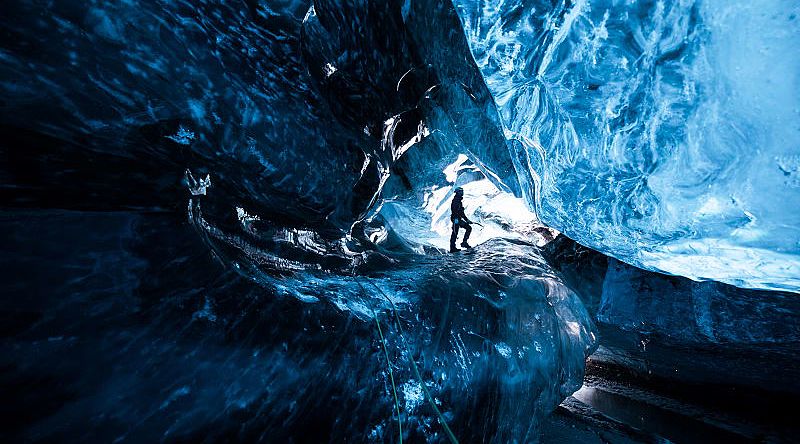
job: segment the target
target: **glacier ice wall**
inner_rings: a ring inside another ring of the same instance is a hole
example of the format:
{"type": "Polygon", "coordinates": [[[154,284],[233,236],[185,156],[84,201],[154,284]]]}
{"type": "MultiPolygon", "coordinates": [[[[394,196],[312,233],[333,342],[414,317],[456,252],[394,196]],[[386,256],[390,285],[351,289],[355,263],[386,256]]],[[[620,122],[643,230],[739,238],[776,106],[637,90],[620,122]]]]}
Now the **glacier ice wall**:
{"type": "Polygon", "coordinates": [[[697,282],[684,277],[672,276],[641,269],[604,255],[561,236],[543,248],[544,255],[552,266],[557,269],[567,285],[578,293],[596,324],[601,339],[599,349],[590,357],[591,367],[596,370],[600,367],[622,368],[644,381],[654,378],[691,385],[736,387],[772,391],[778,390],[782,395],[800,392],[800,359],[796,352],[800,343],[800,328],[798,324],[800,302],[795,293],[770,290],[747,289],[713,281],[697,282]]]}
{"type": "Polygon", "coordinates": [[[455,183],[489,182],[499,192],[521,194],[514,159],[508,154],[493,100],[471,56],[452,4],[437,2],[323,0],[168,3],[144,1],[43,4],[21,0],[4,3],[0,49],[0,138],[3,250],[0,346],[0,386],[14,401],[14,411],[3,415],[0,440],[256,441],[264,438],[300,442],[398,441],[400,425],[409,441],[448,442],[448,427],[461,441],[535,439],[541,419],[581,384],[586,356],[597,347],[593,323],[579,300],[546,265],[534,244],[521,240],[493,240],[469,255],[452,256],[401,237],[379,210],[388,196],[420,204],[420,195],[443,178],[443,169],[465,155],[471,166],[456,174],[455,183]]]}
{"type": "Polygon", "coordinates": [[[800,60],[795,53],[800,41],[799,6],[793,1],[736,2],[708,0],[686,1],[496,1],[454,0],[474,57],[493,96],[513,155],[518,159],[522,188],[541,185],[532,195],[543,220],[581,242],[636,266],[699,279],[711,279],[746,287],[800,291],[800,153],[800,60]]]}
{"type": "Polygon", "coordinates": [[[225,188],[230,203],[251,209],[270,209],[269,217],[286,225],[311,224],[339,227],[349,225],[373,195],[367,191],[377,179],[374,167],[359,175],[364,158],[358,137],[342,129],[313,88],[300,52],[300,24],[309,3],[302,1],[222,3],[214,2],[160,4],[143,0],[111,4],[96,2],[86,6],[67,1],[43,6],[35,2],[17,1],[6,3],[0,22],[4,33],[0,71],[4,100],[0,112],[5,162],[4,182],[15,186],[3,189],[7,203],[22,206],[49,205],[60,208],[99,210],[123,209],[165,211],[183,207],[185,170],[200,179],[210,175],[211,188],[225,188]],[[323,146],[328,155],[318,155],[323,146]]]}
{"type": "Polygon", "coordinates": [[[800,393],[797,350],[800,339],[798,324],[800,304],[795,294],[787,292],[745,289],[717,282],[697,282],[684,278],[654,273],[611,259],[602,286],[602,296],[596,315],[604,346],[591,358],[596,362],[609,362],[627,367],[639,373],[692,383],[776,389],[784,393],[800,393]]]}

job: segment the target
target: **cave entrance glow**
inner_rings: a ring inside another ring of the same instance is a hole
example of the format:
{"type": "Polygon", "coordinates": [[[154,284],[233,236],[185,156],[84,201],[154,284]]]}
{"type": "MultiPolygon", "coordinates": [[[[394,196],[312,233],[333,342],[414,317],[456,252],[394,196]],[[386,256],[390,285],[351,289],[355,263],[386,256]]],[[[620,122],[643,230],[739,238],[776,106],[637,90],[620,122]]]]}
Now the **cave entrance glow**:
{"type": "Polygon", "coordinates": [[[401,237],[410,242],[447,249],[451,230],[450,206],[456,186],[464,189],[464,203],[467,216],[478,224],[474,224],[470,242],[475,246],[494,238],[522,239],[535,242],[540,245],[557,233],[552,233],[548,236],[541,235],[542,226],[537,217],[526,205],[523,199],[512,194],[498,189],[469,159],[466,154],[459,154],[455,160],[444,168],[436,183],[423,187],[414,197],[402,198],[386,198],[379,211],[384,218],[401,237]]]}

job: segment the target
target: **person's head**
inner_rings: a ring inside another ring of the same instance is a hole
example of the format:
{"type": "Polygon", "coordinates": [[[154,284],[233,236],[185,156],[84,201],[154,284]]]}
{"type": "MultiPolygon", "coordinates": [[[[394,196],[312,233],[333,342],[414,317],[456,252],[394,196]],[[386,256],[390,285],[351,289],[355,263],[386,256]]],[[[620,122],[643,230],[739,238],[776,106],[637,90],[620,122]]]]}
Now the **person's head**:
{"type": "Polygon", "coordinates": [[[459,197],[463,197],[464,192],[463,189],[464,188],[458,187],[454,190],[456,196],[459,197]]]}

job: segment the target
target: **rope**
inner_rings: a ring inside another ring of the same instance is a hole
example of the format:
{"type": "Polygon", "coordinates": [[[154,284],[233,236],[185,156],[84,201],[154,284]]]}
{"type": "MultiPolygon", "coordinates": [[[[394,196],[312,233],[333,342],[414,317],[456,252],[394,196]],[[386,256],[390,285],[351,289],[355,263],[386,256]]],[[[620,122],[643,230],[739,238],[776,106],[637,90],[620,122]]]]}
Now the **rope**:
{"type": "MultiPolygon", "coordinates": [[[[412,352],[411,351],[409,358],[413,371],[419,381],[427,400],[437,415],[440,423],[443,427],[448,437],[451,444],[459,444],[457,439],[447,424],[443,416],[430,393],[420,374],[412,352]]],[[[403,330],[397,310],[392,300],[374,283],[370,280],[366,279],[371,285],[377,289],[390,304],[398,327],[402,338],[403,336],[403,330]]],[[[359,285],[363,291],[363,286],[359,283],[359,285]]]]}
{"type": "MultiPolygon", "coordinates": [[[[381,344],[386,357],[388,370],[390,378],[397,417],[399,438],[399,444],[403,443],[402,423],[399,403],[395,381],[393,375],[393,371],[384,336],[383,336],[381,327],[374,309],[371,309],[377,328],[381,340],[381,344]]],[[[364,293],[366,293],[366,291],[361,283],[353,276],[354,279],[364,293]]]]}

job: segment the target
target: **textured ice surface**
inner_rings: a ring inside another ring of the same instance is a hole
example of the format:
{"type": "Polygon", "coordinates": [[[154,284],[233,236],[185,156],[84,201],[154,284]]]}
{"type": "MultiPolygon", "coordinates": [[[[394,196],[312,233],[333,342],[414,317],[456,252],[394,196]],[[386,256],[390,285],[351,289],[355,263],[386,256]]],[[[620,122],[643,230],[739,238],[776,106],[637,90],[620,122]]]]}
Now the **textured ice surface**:
{"type": "Polygon", "coordinates": [[[641,269],[607,257],[562,236],[547,245],[543,250],[548,262],[558,269],[566,284],[577,291],[591,315],[596,319],[601,341],[598,351],[589,358],[593,362],[625,367],[644,380],[654,377],[673,380],[682,384],[712,384],[730,387],[753,387],[784,393],[800,393],[800,358],[797,353],[800,342],[800,329],[798,322],[800,303],[795,293],[766,290],[746,289],[712,281],[700,282],[641,269]]]}
{"type": "Polygon", "coordinates": [[[711,282],[696,282],[654,274],[611,260],[604,280],[602,301],[597,316],[600,321],[618,326],[627,330],[635,330],[668,338],[676,343],[687,345],[708,344],[732,344],[761,347],[765,351],[772,345],[800,344],[800,305],[794,295],[783,292],[749,290],[711,282]]]}
{"type": "Polygon", "coordinates": [[[690,383],[753,387],[786,393],[800,393],[800,368],[797,355],[800,338],[798,323],[800,303],[794,293],[744,289],[716,282],[695,282],[688,279],[648,272],[611,259],[603,284],[602,299],[597,315],[604,345],[592,359],[598,362],[610,362],[630,368],[639,373],[690,383]]]}
{"type": "Polygon", "coordinates": [[[581,385],[585,358],[596,346],[592,322],[579,300],[544,263],[534,243],[520,239],[534,215],[522,207],[517,177],[490,95],[470,55],[454,9],[440,2],[408,2],[286,1],[163,3],[148,1],[40,4],[21,0],[3,4],[0,125],[4,211],[0,222],[4,233],[0,387],[15,409],[3,412],[0,441],[162,441],[399,442],[400,426],[408,442],[449,442],[449,432],[462,442],[534,440],[542,417],[581,385]],[[453,185],[465,185],[472,200],[466,205],[494,233],[475,251],[458,256],[441,254],[432,239],[445,225],[448,194],[453,185]]]}
{"type": "Polygon", "coordinates": [[[356,278],[335,266],[318,271],[307,264],[338,254],[334,243],[319,253],[299,236],[285,236],[284,251],[295,248],[294,265],[305,264],[304,271],[280,278],[276,265],[255,244],[278,238],[263,221],[254,221],[235,236],[223,234],[196,215],[192,225],[181,224],[176,216],[102,212],[89,219],[84,213],[52,211],[32,213],[5,213],[0,221],[10,249],[27,248],[26,256],[3,257],[3,295],[21,291],[12,275],[43,274],[46,278],[25,286],[25,299],[2,301],[2,388],[16,406],[4,416],[1,436],[13,440],[96,441],[256,441],[267,435],[270,440],[308,442],[398,442],[398,405],[405,442],[449,442],[444,423],[461,442],[535,440],[542,417],[581,385],[585,356],[594,350],[593,324],[578,298],[551,273],[533,245],[494,239],[469,255],[391,255],[389,262],[377,257],[360,262],[356,278]],[[195,228],[208,236],[209,245],[198,243],[195,228]]]}
{"type": "Polygon", "coordinates": [[[500,113],[505,136],[523,168],[518,170],[523,188],[541,182],[537,202],[541,219],[577,240],[634,265],[699,279],[714,279],[740,286],[800,291],[800,169],[800,60],[795,53],[800,42],[799,5],[792,1],[733,2],[724,0],[612,2],[579,0],[574,2],[454,0],[473,54],[500,113]]]}
{"type": "MultiPolygon", "coordinates": [[[[14,184],[6,200],[15,205],[44,205],[89,210],[130,209],[172,210],[184,196],[184,172],[188,167],[194,179],[186,178],[200,195],[208,183],[224,188],[232,204],[253,210],[269,208],[270,217],[290,224],[349,225],[372,196],[350,191],[362,179],[359,170],[364,158],[358,139],[341,128],[312,87],[300,49],[301,21],[309,3],[302,1],[224,3],[212,2],[162,4],[148,0],[86,5],[64,2],[47,5],[22,0],[5,3],[0,21],[4,34],[0,67],[4,100],[0,112],[7,170],[3,184],[14,184]]],[[[363,182],[373,180],[368,171],[363,182]]]]}

